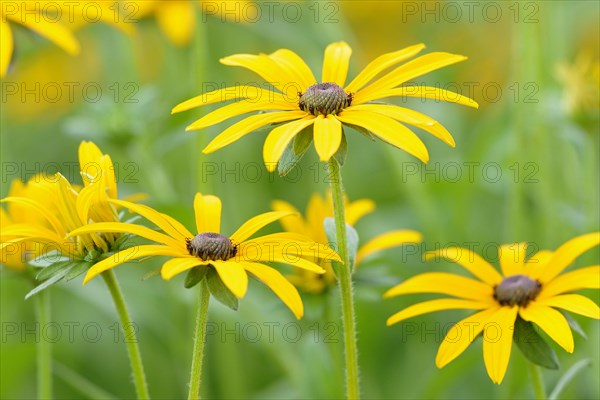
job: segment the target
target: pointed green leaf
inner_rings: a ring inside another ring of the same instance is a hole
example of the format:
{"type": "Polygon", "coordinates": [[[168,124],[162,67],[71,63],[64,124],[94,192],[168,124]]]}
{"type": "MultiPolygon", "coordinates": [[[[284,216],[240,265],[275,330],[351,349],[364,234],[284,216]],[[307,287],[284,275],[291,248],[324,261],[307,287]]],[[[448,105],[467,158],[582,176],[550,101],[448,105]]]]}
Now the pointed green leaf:
{"type": "Polygon", "coordinates": [[[61,262],[69,261],[70,259],[66,256],[62,255],[62,253],[57,250],[53,250],[47,253],[42,254],[31,260],[27,262],[34,267],[39,268],[45,268],[53,264],[61,262]]]}
{"type": "Polygon", "coordinates": [[[25,299],[26,300],[37,293],[55,284],[64,278],[67,273],[69,272],[69,268],[62,268],[49,279],[46,280],[26,294],[25,299]]]}
{"type": "Polygon", "coordinates": [[[304,128],[300,133],[299,132],[287,146],[278,163],[278,171],[280,176],[286,176],[300,161],[306,152],[313,140],[313,133],[312,126],[304,128]]]}
{"type": "Polygon", "coordinates": [[[65,277],[66,280],[69,281],[88,271],[94,264],[89,262],[81,261],[77,262],[74,262],[73,265],[68,272],[65,277]]]}
{"type": "Polygon", "coordinates": [[[344,133],[343,131],[340,146],[337,151],[334,155],[335,160],[336,159],[340,166],[343,166],[346,159],[348,147],[345,131],[344,133]]]}
{"type": "Polygon", "coordinates": [[[360,126],[349,124],[343,124],[353,129],[367,138],[373,141],[376,141],[376,136],[372,133],[366,129],[360,126]]]}
{"type": "Polygon", "coordinates": [[[554,351],[538,333],[531,322],[528,322],[517,316],[515,323],[515,329],[513,339],[525,357],[533,363],[548,369],[559,369],[559,364],[558,359],[554,351]]]}
{"type": "Polygon", "coordinates": [[[45,281],[64,269],[68,271],[71,267],[71,264],[74,264],[75,262],[71,260],[63,261],[54,263],[42,269],[38,272],[36,276],[36,280],[45,281]]]}
{"type": "MultiPolygon", "coordinates": [[[[346,223],[346,233],[348,252],[350,260],[351,265],[347,267],[353,269],[354,267],[356,255],[358,249],[359,241],[359,237],[357,231],[350,225],[346,223]]],[[[324,221],[324,226],[327,238],[330,244],[331,242],[336,244],[333,248],[337,250],[338,249],[336,237],[336,231],[335,220],[332,218],[326,218],[324,221]]]]}
{"type": "Polygon", "coordinates": [[[567,321],[569,326],[577,333],[586,340],[587,340],[587,336],[577,321],[569,314],[565,312],[561,312],[567,321]]]}
{"type": "Polygon", "coordinates": [[[187,272],[184,282],[184,287],[189,289],[193,287],[199,283],[206,275],[210,268],[208,268],[205,266],[199,266],[191,269],[187,272]]]}
{"type": "Polygon", "coordinates": [[[206,274],[207,283],[211,294],[215,299],[224,305],[233,310],[237,311],[238,307],[238,300],[236,296],[224,285],[214,267],[210,266],[210,268],[204,268],[208,270],[206,274]]]}

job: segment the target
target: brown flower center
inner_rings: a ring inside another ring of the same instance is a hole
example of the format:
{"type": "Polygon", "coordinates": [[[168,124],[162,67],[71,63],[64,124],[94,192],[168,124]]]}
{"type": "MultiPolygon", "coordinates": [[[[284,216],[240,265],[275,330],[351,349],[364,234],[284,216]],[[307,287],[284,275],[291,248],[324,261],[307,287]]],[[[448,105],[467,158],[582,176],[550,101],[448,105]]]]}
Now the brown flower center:
{"type": "Polygon", "coordinates": [[[502,282],[494,287],[494,298],[502,305],[508,305],[512,306],[517,305],[523,307],[527,305],[530,301],[535,299],[541,290],[541,283],[524,275],[513,275],[503,279],[502,282]]]}
{"type": "Polygon", "coordinates": [[[192,239],[186,239],[186,246],[190,255],[200,258],[204,261],[227,260],[235,256],[237,252],[237,246],[234,245],[229,238],[220,234],[211,232],[206,232],[197,235],[192,239]]]}
{"type": "Polygon", "coordinates": [[[299,108],[316,116],[321,115],[336,114],[340,112],[345,108],[351,105],[352,99],[352,94],[346,92],[337,84],[329,82],[325,82],[312,85],[303,93],[299,93],[299,108]]]}

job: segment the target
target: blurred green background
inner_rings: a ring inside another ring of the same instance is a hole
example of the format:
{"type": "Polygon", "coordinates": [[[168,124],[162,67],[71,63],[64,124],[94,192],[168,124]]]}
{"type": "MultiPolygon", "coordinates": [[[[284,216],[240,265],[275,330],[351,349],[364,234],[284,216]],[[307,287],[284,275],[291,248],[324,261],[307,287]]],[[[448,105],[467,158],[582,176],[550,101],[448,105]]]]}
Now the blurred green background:
{"type": "MultiPolygon", "coordinates": [[[[75,58],[23,29],[15,28],[16,56],[11,72],[2,80],[1,150],[3,198],[13,178],[29,178],[35,172],[62,172],[70,181],[79,182],[75,166],[79,141],[92,139],[116,164],[120,194],[148,193],[150,205],[192,225],[192,198],[197,191],[219,195],[224,203],[224,232],[231,232],[247,218],[268,210],[272,199],[287,200],[303,210],[312,192],[326,192],[326,174],[312,147],[296,172],[284,179],[268,174],[262,165],[261,152],[265,132],[253,134],[207,157],[199,152],[226,124],[187,134],[184,127],[218,105],[170,116],[170,109],[180,102],[217,86],[262,82],[248,71],[220,65],[218,59],[231,54],[269,52],[286,47],[300,54],[319,77],[324,47],[332,41],[345,40],[353,47],[349,78],[377,56],[423,41],[429,51],[444,51],[467,55],[469,60],[416,79],[420,82],[471,95],[481,105],[479,110],[432,101],[408,100],[406,105],[438,119],[454,136],[458,146],[454,149],[419,131],[430,152],[432,161],[426,166],[400,151],[355,134],[348,135],[349,153],[343,172],[349,199],[370,198],[377,202],[377,210],[356,226],[363,239],[393,229],[417,229],[425,235],[423,246],[389,250],[360,266],[356,287],[362,391],[365,398],[520,398],[533,396],[525,359],[515,348],[502,386],[493,385],[485,371],[480,340],[443,370],[433,364],[437,348],[450,324],[468,314],[461,311],[436,313],[387,328],[384,322],[392,313],[427,296],[407,296],[384,301],[380,295],[391,286],[422,271],[460,270],[450,263],[421,263],[420,252],[450,245],[470,245],[493,262],[498,243],[528,241],[532,249],[554,248],[576,235],[599,230],[599,3],[591,1],[457,2],[366,1],[238,3],[245,21],[224,20],[209,7],[223,7],[222,2],[196,2],[192,42],[183,46],[170,42],[152,14],[134,21],[137,34],[131,36],[105,24],[86,24],[76,31],[83,52],[75,58]],[[61,96],[53,95],[56,85],[62,88],[61,96]]],[[[306,316],[299,323],[265,287],[254,282],[236,313],[212,301],[202,394],[210,398],[338,398],[343,396],[342,348],[337,293],[304,296],[306,316]]],[[[32,284],[16,272],[2,268],[0,281],[2,326],[0,392],[2,398],[32,398],[35,394],[35,342],[44,336],[57,339],[54,347],[56,398],[78,398],[95,393],[78,391],[82,377],[104,391],[95,396],[134,397],[123,337],[116,334],[117,317],[105,286],[97,280],[82,288],[78,280],[52,288],[52,327],[36,331],[33,301],[22,301],[32,284]]],[[[141,282],[142,275],[161,264],[155,260],[142,264],[126,264],[116,270],[134,319],[153,398],[176,398],[186,396],[192,346],[195,294],[183,288],[182,278],[166,283],[157,278],[141,282]]],[[[575,337],[575,352],[571,356],[553,344],[561,363],[560,371],[544,371],[546,386],[550,389],[569,366],[586,357],[592,362],[563,393],[563,398],[598,398],[600,394],[600,328],[598,322],[575,316],[589,338],[575,337]]],[[[597,249],[578,259],[576,266],[598,264],[597,249]]],[[[598,290],[585,293],[599,303],[598,290]]]]}

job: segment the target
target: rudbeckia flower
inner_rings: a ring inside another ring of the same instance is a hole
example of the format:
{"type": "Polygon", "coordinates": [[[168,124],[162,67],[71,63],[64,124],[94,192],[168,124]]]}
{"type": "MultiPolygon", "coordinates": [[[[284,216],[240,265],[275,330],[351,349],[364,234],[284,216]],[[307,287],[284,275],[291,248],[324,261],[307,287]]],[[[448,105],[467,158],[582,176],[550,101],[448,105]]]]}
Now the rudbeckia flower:
{"type": "Polygon", "coordinates": [[[441,257],[454,261],[475,276],[477,280],[449,273],[435,272],[418,275],[394,287],[385,293],[385,297],[417,293],[439,293],[453,297],[427,301],[409,307],[393,315],[386,321],[389,326],[412,317],[436,311],[455,309],[479,310],[478,312],[460,321],[449,330],[438,350],[435,363],[440,369],[460,355],[479,334],[483,332],[483,357],[488,374],[494,383],[500,384],[505,376],[511,352],[514,326],[517,317],[535,324],[567,352],[572,353],[574,349],[574,339],[566,318],[559,309],[596,319],[600,319],[600,309],[590,298],[569,292],[589,288],[600,288],[600,266],[591,266],[563,273],[579,255],[600,244],[600,233],[596,232],[576,237],[563,244],[554,252],[542,250],[526,260],[526,243],[505,244],[499,248],[499,261],[502,273],[476,254],[466,249],[453,247],[427,253],[426,259],[441,257]],[[493,332],[487,341],[485,332],[488,328],[493,332]]]}
{"type": "Polygon", "coordinates": [[[43,13],[43,8],[41,2],[10,1],[0,3],[0,78],[6,75],[13,54],[14,46],[12,29],[9,22],[19,24],[51,41],[71,55],[77,55],[81,49],[78,41],[70,30],[52,16],[48,16],[43,13]]]}
{"type": "Polygon", "coordinates": [[[340,261],[339,256],[327,246],[315,243],[299,235],[284,233],[277,233],[250,239],[261,228],[289,214],[288,212],[271,212],[262,214],[250,219],[230,236],[223,235],[220,230],[221,214],[221,202],[219,197],[197,193],[194,200],[194,206],[197,234],[193,234],[180,222],[147,206],[116,200],[110,200],[115,204],[128,209],[148,219],[165,233],[162,233],[140,225],[121,223],[97,223],[73,231],[70,235],[76,235],[103,232],[124,232],[134,234],[160,244],[138,245],[122,251],[94,265],[88,272],[84,280],[84,284],[99,274],[128,261],[150,256],[167,256],[171,258],[162,265],[161,274],[164,279],[168,280],[181,273],[196,267],[214,268],[224,285],[238,298],[243,298],[247,290],[249,273],[264,283],[287,305],[297,318],[301,318],[303,314],[303,305],[296,289],[275,269],[264,264],[264,262],[279,262],[323,274],[323,268],[308,259],[323,259],[340,261]]]}
{"type": "Polygon", "coordinates": [[[227,100],[240,100],[209,113],[188,126],[186,130],[198,130],[247,113],[260,112],[233,124],[214,139],[202,152],[210,153],[236,141],[252,131],[271,124],[278,124],[269,133],[264,143],[263,156],[267,169],[273,172],[285,149],[295,136],[305,129],[311,129],[315,147],[321,161],[328,161],[338,150],[343,141],[342,125],[357,127],[370,138],[377,138],[401,149],[427,163],[429,156],[423,141],[403,124],[411,125],[427,131],[454,148],[455,142],[449,132],[440,124],[430,117],[410,109],[388,104],[373,103],[373,101],[391,97],[406,97],[429,98],[457,103],[477,108],[476,102],[462,95],[439,88],[424,86],[400,86],[431,71],[465,60],[464,56],[440,52],[425,54],[405,63],[401,63],[417,55],[425,46],[420,44],[380,56],[367,65],[355,78],[348,83],[347,75],[352,49],[344,42],[335,42],[326,47],[321,78],[319,82],[304,61],[292,50],[280,49],[270,54],[236,54],[219,60],[226,65],[244,67],[256,73],[273,86],[275,90],[262,89],[256,86],[239,86],[212,91],[190,99],[173,108],[172,113],[227,100]],[[384,72],[395,66],[390,72],[384,72]]]}
{"type": "MultiPolygon", "coordinates": [[[[283,218],[279,221],[287,232],[298,233],[310,238],[318,243],[327,244],[328,240],[324,226],[324,219],[333,217],[333,206],[330,193],[324,198],[316,193],[311,196],[306,209],[304,218],[294,206],[287,202],[279,200],[273,201],[272,206],[273,210],[281,212],[290,212],[289,216],[283,218]]],[[[356,257],[354,268],[358,266],[364,259],[380,251],[409,243],[417,243],[422,240],[421,233],[409,230],[395,230],[378,235],[363,245],[359,247],[356,257]]],[[[295,275],[288,277],[295,285],[301,287],[304,291],[312,293],[321,293],[337,281],[329,260],[321,260],[320,264],[325,270],[325,274],[318,274],[305,269],[295,268],[295,275]]],[[[345,199],[345,219],[346,223],[353,226],[364,216],[375,209],[375,203],[369,199],[361,199],[351,202],[345,199]]]]}

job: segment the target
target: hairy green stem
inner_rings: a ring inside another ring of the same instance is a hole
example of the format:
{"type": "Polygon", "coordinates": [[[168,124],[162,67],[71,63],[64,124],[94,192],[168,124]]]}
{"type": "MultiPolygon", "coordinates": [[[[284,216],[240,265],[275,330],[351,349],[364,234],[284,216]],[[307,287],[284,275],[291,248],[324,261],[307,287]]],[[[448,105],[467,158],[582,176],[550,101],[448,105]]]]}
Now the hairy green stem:
{"type": "Polygon", "coordinates": [[[136,328],[130,317],[122,292],[119,286],[114,273],[111,269],[101,274],[109,290],[118,313],[122,330],[127,348],[130,364],[132,370],[136,392],[138,399],[150,399],[141,356],[136,335],[136,328]]]}
{"type": "Polygon", "coordinates": [[[531,376],[531,380],[536,400],[544,400],[547,398],[542,377],[542,373],[540,367],[528,361],[531,376]]]}
{"type": "Polygon", "coordinates": [[[343,261],[343,265],[337,264],[335,270],[339,286],[342,305],[342,314],[344,338],[346,373],[346,395],[348,399],[360,399],[357,345],[354,304],[353,295],[352,272],[352,267],[348,250],[344,204],[344,192],[342,181],[340,166],[335,158],[331,158],[329,162],[329,173],[335,218],[337,251],[343,261]]]}
{"type": "Polygon", "coordinates": [[[206,338],[206,328],[208,316],[208,310],[210,295],[206,279],[203,279],[198,285],[200,290],[199,295],[197,316],[196,320],[195,337],[191,370],[190,384],[188,398],[190,400],[200,398],[200,392],[201,376],[205,342],[206,338]]]}
{"type": "MultiPolygon", "coordinates": [[[[41,336],[37,344],[37,352],[36,356],[37,364],[37,381],[38,399],[52,399],[52,358],[51,343],[41,336]]],[[[35,296],[36,300],[36,305],[37,321],[42,332],[50,321],[50,303],[49,290],[42,290],[35,296]]]]}

